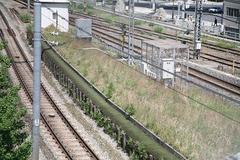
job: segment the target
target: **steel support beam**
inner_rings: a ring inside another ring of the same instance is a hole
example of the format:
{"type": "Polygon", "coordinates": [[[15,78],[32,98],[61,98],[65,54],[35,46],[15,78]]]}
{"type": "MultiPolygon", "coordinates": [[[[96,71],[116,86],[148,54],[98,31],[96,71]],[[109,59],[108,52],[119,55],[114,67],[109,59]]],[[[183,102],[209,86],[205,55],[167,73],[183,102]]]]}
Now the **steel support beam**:
{"type": "Polygon", "coordinates": [[[134,7],[135,3],[134,0],[129,0],[129,9],[128,7],[129,15],[129,26],[128,41],[128,63],[130,66],[131,62],[131,55],[133,55],[134,51],[134,22],[135,24],[134,15],[134,7]]]}
{"type": "Polygon", "coordinates": [[[200,55],[201,45],[201,39],[202,29],[201,25],[202,21],[202,15],[203,9],[202,4],[202,0],[196,0],[195,11],[195,19],[194,36],[194,58],[197,58],[198,59],[200,55]]]}
{"type": "Polygon", "coordinates": [[[41,87],[40,83],[41,79],[41,3],[37,0],[34,4],[34,64],[33,83],[33,120],[32,139],[32,159],[34,160],[38,160],[39,158],[39,147],[40,127],[40,107],[41,91],[41,87]]]}

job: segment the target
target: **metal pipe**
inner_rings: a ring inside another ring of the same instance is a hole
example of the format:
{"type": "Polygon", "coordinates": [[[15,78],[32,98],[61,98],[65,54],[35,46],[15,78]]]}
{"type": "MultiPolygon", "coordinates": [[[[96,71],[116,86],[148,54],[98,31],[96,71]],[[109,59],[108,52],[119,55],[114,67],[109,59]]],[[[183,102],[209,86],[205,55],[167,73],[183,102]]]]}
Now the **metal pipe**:
{"type": "Polygon", "coordinates": [[[41,91],[40,87],[41,75],[41,2],[38,0],[34,2],[34,60],[33,87],[33,122],[32,141],[32,150],[33,148],[32,155],[32,159],[34,160],[38,160],[39,158],[39,141],[40,131],[39,127],[40,121],[40,105],[41,91]]]}

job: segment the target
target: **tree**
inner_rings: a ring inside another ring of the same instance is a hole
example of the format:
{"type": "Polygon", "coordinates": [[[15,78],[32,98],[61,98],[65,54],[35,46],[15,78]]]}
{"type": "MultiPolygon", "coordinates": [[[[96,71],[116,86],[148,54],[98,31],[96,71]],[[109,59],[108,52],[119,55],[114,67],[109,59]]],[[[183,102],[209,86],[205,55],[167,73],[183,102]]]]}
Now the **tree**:
{"type": "MultiPolygon", "coordinates": [[[[17,94],[20,88],[17,86],[13,86],[9,79],[8,70],[11,64],[9,59],[5,56],[0,53],[0,160],[23,160],[28,159],[31,152],[31,144],[29,140],[27,140],[28,135],[25,129],[24,117],[26,113],[26,109],[20,104],[20,99],[17,94]]],[[[2,46],[2,43],[0,43],[0,46],[2,46]]]]}

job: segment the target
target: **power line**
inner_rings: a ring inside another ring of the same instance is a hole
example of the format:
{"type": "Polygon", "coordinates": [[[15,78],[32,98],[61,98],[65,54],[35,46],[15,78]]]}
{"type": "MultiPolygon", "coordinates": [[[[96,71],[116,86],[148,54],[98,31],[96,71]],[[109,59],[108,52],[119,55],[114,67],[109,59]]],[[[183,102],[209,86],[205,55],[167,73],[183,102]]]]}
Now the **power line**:
{"type": "MultiPolygon", "coordinates": [[[[229,96],[225,95],[221,93],[219,93],[214,90],[210,88],[208,88],[187,78],[183,77],[185,76],[178,75],[175,73],[170,72],[160,67],[150,63],[142,59],[141,60],[141,61],[155,68],[170,74],[189,83],[193,84],[198,87],[214,93],[225,98],[234,102],[238,104],[240,104],[240,101],[229,96]]],[[[170,89],[181,95],[186,97],[203,106],[227,118],[232,121],[239,123],[240,123],[240,121],[236,120],[235,120],[226,114],[222,113],[203,103],[198,100],[194,99],[194,98],[183,93],[171,87],[167,86],[170,89]]],[[[110,47],[112,48],[118,51],[118,52],[126,54],[133,57],[137,59],[139,59],[139,57],[134,57],[133,55],[129,55],[129,53],[125,52],[118,48],[113,46],[110,47]]],[[[79,27],[72,25],[73,27],[82,31],[90,35],[91,35],[90,33],[83,29],[79,27]]],[[[65,20],[69,23],[71,24],[70,21],[66,20],[66,18],[65,18],[60,15],[58,15],[61,19],[65,20]]],[[[49,10],[53,12],[52,9],[43,4],[43,6],[47,7],[49,10]]],[[[92,36],[99,40],[99,38],[95,35],[92,36]]],[[[105,45],[110,46],[105,41],[104,43],[105,45]]],[[[102,43],[101,37],[100,40],[102,43]]],[[[50,19],[50,18],[46,16],[46,17],[50,19]]],[[[59,24],[59,26],[63,26],[59,24]]],[[[52,18],[51,20],[53,21],[52,18]]]]}

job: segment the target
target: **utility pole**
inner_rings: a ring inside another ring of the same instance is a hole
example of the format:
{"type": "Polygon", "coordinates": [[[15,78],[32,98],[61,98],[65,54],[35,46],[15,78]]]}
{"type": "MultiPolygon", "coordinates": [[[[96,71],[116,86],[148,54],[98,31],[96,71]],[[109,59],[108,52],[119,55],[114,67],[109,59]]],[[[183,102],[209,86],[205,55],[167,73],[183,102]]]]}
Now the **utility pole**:
{"type": "Polygon", "coordinates": [[[83,12],[86,13],[87,9],[87,1],[85,0],[83,2],[83,12]]]}
{"type": "Polygon", "coordinates": [[[186,17],[186,0],[183,1],[182,10],[182,19],[184,19],[185,21],[186,17]]]}
{"type": "Polygon", "coordinates": [[[154,12],[155,14],[156,12],[156,0],[152,0],[152,8],[154,12]]]}
{"type": "Polygon", "coordinates": [[[105,0],[102,0],[102,7],[105,7],[105,0]]]}
{"type": "Polygon", "coordinates": [[[221,17],[221,24],[223,25],[224,12],[225,11],[224,7],[225,9],[225,3],[223,1],[223,7],[221,17]]]}
{"type": "Polygon", "coordinates": [[[178,6],[177,19],[178,21],[180,18],[180,10],[181,4],[178,0],[178,6]]]}
{"type": "Polygon", "coordinates": [[[202,29],[201,25],[202,21],[202,15],[203,9],[202,4],[202,0],[196,0],[195,11],[195,19],[194,36],[194,58],[197,58],[198,59],[200,54],[201,46],[201,34],[202,30],[200,29],[202,29]]]}
{"type": "Polygon", "coordinates": [[[116,8],[117,0],[112,0],[112,12],[115,13],[116,8]]]}
{"type": "Polygon", "coordinates": [[[32,159],[34,160],[38,160],[39,158],[39,141],[40,131],[39,127],[40,123],[40,104],[41,90],[40,86],[41,76],[41,2],[38,0],[36,0],[34,3],[34,63],[33,92],[33,122],[32,141],[32,159]]]}
{"type": "Polygon", "coordinates": [[[128,8],[129,12],[129,26],[128,41],[128,63],[130,66],[131,62],[130,64],[131,59],[131,55],[134,51],[134,22],[135,24],[134,19],[134,0],[129,0],[129,10],[128,8]]]}
{"type": "Polygon", "coordinates": [[[28,11],[30,14],[30,0],[26,1],[28,2],[28,11]]]}
{"type": "Polygon", "coordinates": [[[172,20],[174,20],[174,10],[175,0],[172,0],[173,4],[172,2],[172,20]]]}

